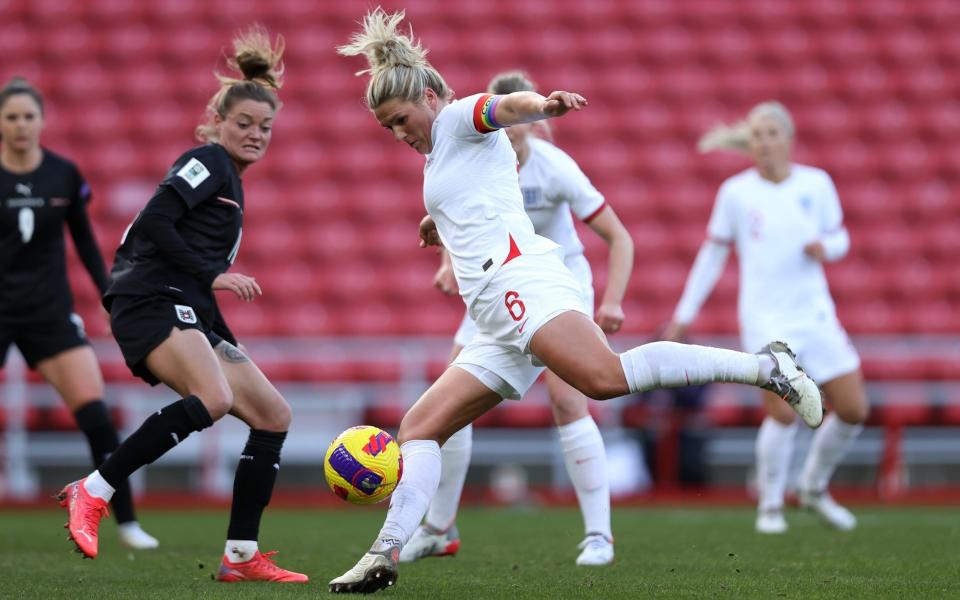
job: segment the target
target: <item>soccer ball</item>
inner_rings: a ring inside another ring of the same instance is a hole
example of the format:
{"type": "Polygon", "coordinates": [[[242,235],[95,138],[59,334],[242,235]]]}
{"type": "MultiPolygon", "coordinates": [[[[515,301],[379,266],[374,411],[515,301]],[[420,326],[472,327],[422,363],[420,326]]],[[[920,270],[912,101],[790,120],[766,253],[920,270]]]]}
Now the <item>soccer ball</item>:
{"type": "Polygon", "coordinates": [[[327,482],[333,492],[343,500],[356,504],[370,504],[377,503],[387,498],[393,491],[401,478],[403,469],[401,452],[397,443],[389,434],[374,426],[357,426],[345,430],[333,440],[326,453],[324,467],[327,482]]]}

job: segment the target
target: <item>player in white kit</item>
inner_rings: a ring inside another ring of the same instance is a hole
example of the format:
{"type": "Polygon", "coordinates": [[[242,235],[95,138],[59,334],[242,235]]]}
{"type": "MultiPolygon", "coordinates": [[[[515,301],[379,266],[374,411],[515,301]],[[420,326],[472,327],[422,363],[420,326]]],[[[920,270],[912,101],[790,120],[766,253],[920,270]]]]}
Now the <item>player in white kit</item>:
{"type": "MultiPolygon", "coordinates": [[[[827,491],[828,480],[860,431],[868,412],[859,358],[837,317],[821,263],[840,259],[848,252],[849,240],[835,186],[826,171],[790,161],[795,128],[788,112],[779,102],[766,102],[753,107],[746,121],[734,127],[719,126],[701,138],[700,150],[733,149],[749,153],[757,165],[726,180],[720,188],[708,227],[708,236],[697,257],[665,339],[679,339],[694,318],[722,272],[731,245],[735,247],[740,262],[739,317],[743,350],[756,352],[767,339],[781,339],[790,344],[811,376],[820,383],[834,410],[816,432],[798,484],[800,504],[814,510],[829,526],[848,531],[857,525],[854,515],[834,501],[827,491]]],[[[794,416],[774,394],[763,393],[767,415],[760,429],[756,447],[759,502],[756,530],[762,533],[783,533],[788,529],[782,511],[796,428],[794,416]]]]}
{"type": "Polygon", "coordinates": [[[478,94],[457,100],[439,73],[427,62],[423,48],[408,35],[396,31],[404,13],[388,14],[378,8],[363,18],[363,30],[337,51],[348,56],[363,54],[370,65],[366,102],[379,123],[400,140],[425,156],[424,201],[428,214],[420,223],[421,246],[442,245],[450,255],[460,293],[479,332],[451,365],[404,416],[398,434],[404,465],[403,477],[393,494],[384,524],[373,545],[354,567],[329,583],[335,593],[374,592],[396,582],[400,550],[418,526],[436,492],[441,471],[440,444],[506,398],[520,398],[546,367],[590,398],[605,399],[656,388],[722,381],[745,383],[775,390],[813,427],[822,421],[821,397],[816,384],[798,366],[789,348],[776,341],[757,354],[659,341],[618,354],[611,350],[603,333],[584,310],[580,285],[564,264],[559,245],[537,234],[524,210],[518,179],[516,155],[502,127],[562,116],[588,105],[581,95],[558,90],[545,97],[530,91],[504,95],[478,94]]]}
{"type": "MultiPolygon", "coordinates": [[[[580,284],[584,312],[594,315],[594,294],[591,270],[573,222],[571,212],[598,233],[609,245],[609,277],[595,320],[605,333],[618,332],[624,320],[622,301],[633,265],[633,244],[629,234],[613,210],[570,156],[549,142],[533,137],[530,124],[517,124],[506,130],[519,164],[519,182],[525,209],[533,224],[535,232],[558,243],[563,249],[564,262],[580,284]]],[[[605,565],[613,562],[614,552],[610,516],[610,498],[605,448],[600,432],[588,409],[588,398],[551,372],[546,371],[545,380],[559,434],[567,471],[574,486],[584,521],[585,535],[576,565],[605,565]]],[[[455,519],[472,451],[472,425],[468,425],[448,439],[442,448],[442,470],[438,488],[424,520],[400,554],[400,562],[411,562],[427,556],[446,556],[455,554],[461,546],[455,519]]],[[[506,94],[521,91],[535,91],[535,86],[521,72],[507,72],[494,77],[487,90],[492,94],[506,94]]],[[[477,331],[475,322],[466,314],[455,336],[450,362],[472,341],[477,331]]],[[[443,252],[443,262],[435,278],[435,285],[446,294],[458,293],[448,254],[443,252]]]]}

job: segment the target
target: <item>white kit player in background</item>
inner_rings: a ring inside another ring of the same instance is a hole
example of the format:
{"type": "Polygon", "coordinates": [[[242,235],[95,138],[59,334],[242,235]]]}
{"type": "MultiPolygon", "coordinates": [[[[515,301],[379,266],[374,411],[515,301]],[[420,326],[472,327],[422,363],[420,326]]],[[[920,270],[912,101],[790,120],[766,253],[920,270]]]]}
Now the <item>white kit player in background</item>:
{"type": "MultiPolygon", "coordinates": [[[[861,429],[868,412],[859,358],[837,317],[822,263],[839,260],[848,252],[850,242],[834,183],[824,170],[791,162],[794,127],[791,116],[781,103],[765,102],[754,107],[745,121],[732,127],[719,126],[699,140],[702,153],[725,148],[750,153],[756,166],[727,179],[720,188],[708,227],[708,236],[695,261],[665,339],[681,339],[721,274],[732,244],[735,248],[740,262],[739,317],[743,351],[757,351],[769,339],[783,339],[794,350],[807,371],[821,385],[834,410],[816,432],[798,484],[800,505],[813,509],[829,526],[846,531],[857,526],[854,515],[834,501],[827,490],[828,481],[861,429]]],[[[760,428],[756,448],[759,503],[756,530],[762,533],[783,533],[788,529],[782,510],[796,431],[795,417],[774,394],[763,393],[767,415],[760,428]]]]}
{"type": "Polygon", "coordinates": [[[547,367],[586,396],[600,400],[657,388],[721,381],[745,383],[777,391],[813,427],[822,421],[821,395],[815,383],[801,370],[786,345],[774,341],[759,354],[658,341],[619,354],[611,350],[602,331],[584,309],[582,287],[564,263],[562,249],[554,242],[538,235],[524,210],[517,172],[517,158],[503,127],[558,117],[587,107],[587,100],[575,92],[555,91],[545,97],[531,91],[504,95],[476,94],[457,100],[440,74],[427,62],[425,50],[408,34],[397,30],[404,13],[388,14],[378,8],[364,17],[361,31],[338,50],[342,55],[365,55],[371,73],[365,100],[380,126],[426,158],[423,193],[428,215],[420,222],[421,247],[441,245],[449,252],[461,296],[477,326],[477,333],[453,363],[404,415],[398,433],[405,473],[392,496],[385,521],[371,548],[354,566],[328,584],[333,593],[373,592],[393,585],[398,577],[400,551],[420,524],[438,487],[441,471],[441,444],[506,398],[520,398],[547,367]]]}
{"type": "MultiPolygon", "coordinates": [[[[551,143],[531,136],[532,124],[518,124],[506,130],[519,164],[519,181],[525,208],[537,234],[557,242],[563,249],[565,263],[580,284],[584,311],[591,316],[594,312],[594,294],[591,269],[576,231],[571,212],[588,225],[609,244],[609,275],[604,295],[594,319],[605,333],[614,333],[622,327],[624,316],[621,306],[633,264],[633,244],[628,232],[612,209],[571,157],[551,143]]],[[[575,489],[584,522],[585,534],[576,565],[605,565],[613,562],[614,554],[610,515],[610,495],[604,443],[597,425],[588,410],[588,398],[548,370],[545,379],[568,473],[575,489]]],[[[448,439],[442,448],[442,468],[440,482],[425,519],[400,554],[400,562],[411,562],[425,557],[453,555],[460,549],[460,541],[455,519],[472,451],[472,425],[468,425],[448,439]]],[[[494,77],[487,90],[490,94],[501,94],[536,90],[534,85],[522,72],[507,72],[494,77]]],[[[450,362],[472,341],[478,331],[468,312],[455,335],[450,362]]],[[[443,251],[443,262],[433,282],[443,293],[454,294],[458,291],[449,256],[443,251]]]]}

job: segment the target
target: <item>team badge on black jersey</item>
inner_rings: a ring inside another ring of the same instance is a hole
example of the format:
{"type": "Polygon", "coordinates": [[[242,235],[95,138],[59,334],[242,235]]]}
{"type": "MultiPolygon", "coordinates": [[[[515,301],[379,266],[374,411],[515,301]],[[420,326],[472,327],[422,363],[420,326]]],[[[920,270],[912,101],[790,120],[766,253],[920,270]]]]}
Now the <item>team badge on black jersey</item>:
{"type": "Polygon", "coordinates": [[[175,305],[177,317],[180,321],[189,324],[195,324],[198,322],[196,314],[191,306],[175,305]]]}

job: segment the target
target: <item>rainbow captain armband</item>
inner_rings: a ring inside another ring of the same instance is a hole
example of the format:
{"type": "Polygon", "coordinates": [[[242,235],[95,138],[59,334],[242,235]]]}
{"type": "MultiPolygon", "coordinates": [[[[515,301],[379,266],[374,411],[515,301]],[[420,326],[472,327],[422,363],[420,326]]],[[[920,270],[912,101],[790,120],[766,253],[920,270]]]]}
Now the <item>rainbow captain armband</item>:
{"type": "Polygon", "coordinates": [[[502,96],[498,95],[484,94],[477,101],[473,110],[473,121],[475,129],[480,133],[489,133],[505,127],[498,123],[495,118],[495,109],[502,96]]]}

